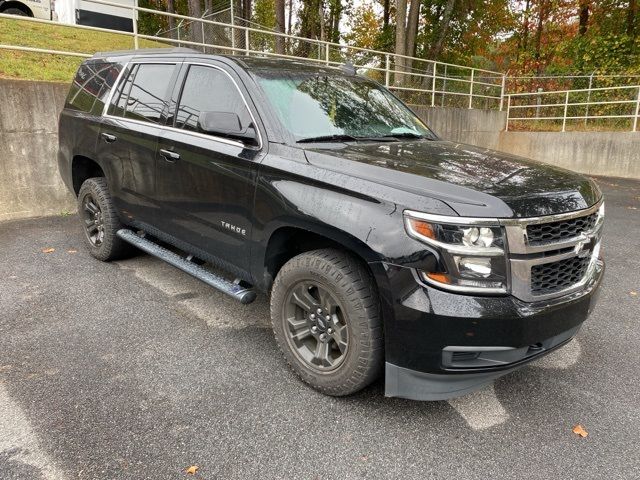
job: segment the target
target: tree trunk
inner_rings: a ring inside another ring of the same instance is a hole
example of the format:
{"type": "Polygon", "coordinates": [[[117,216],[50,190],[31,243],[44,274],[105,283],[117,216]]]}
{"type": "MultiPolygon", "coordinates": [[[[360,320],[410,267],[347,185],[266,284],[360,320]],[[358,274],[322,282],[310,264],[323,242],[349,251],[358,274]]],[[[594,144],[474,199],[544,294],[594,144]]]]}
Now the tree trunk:
{"type": "Polygon", "coordinates": [[[406,39],[406,55],[411,56],[415,56],[416,52],[416,43],[418,26],[421,0],[411,0],[408,17],[406,39]]]}
{"type": "Polygon", "coordinates": [[[590,4],[589,0],[580,0],[579,5],[579,12],[578,10],[579,18],[579,30],[578,32],[580,36],[584,36],[586,34],[588,26],[589,16],[590,4]]]}
{"type": "MultiPolygon", "coordinates": [[[[398,55],[406,55],[406,6],[406,0],[396,0],[396,24],[395,47],[395,53],[398,55]]],[[[400,57],[395,57],[395,65],[394,70],[398,71],[394,74],[394,83],[399,87],[403,82],[403,74],[398,72],[404,72],[404,58],[400,57]]]]}
{"type": "Polygon", "coordinates": [[[287,34],[291,35],[292,33],[292,27],[293,7],[293,0],[289,0],[288,7],[289,12],[288,17],[288,19],[287,34]]]}
{"type": "Polygon", "coordinates": [[[452,17],[453,11],[456,4],[456,0],[447,0],[443,16],[443,19],[440,23],[440,27],[438,37],[436,43],[432,46],[430,54],[430,58],[433,60],[437,60],[441,53],[444,46],[444,42],[448,33],[449,28],[452,17]]]}
{"type": "Polygon", "coordinates": [[[527,0],[524,10],[524,18],[522,28],[522,52],[526,52],[529,45],[529,14],[531,10],[531,0],[527,0]]]}
{"type": "MultiPolygon", "coordinates": [[[[190,23],[189,26],[190,40],[194,42],[203,42],[202,33],[202,22],[195,22],[190,23]]],[[[188,16],[193,17],[200,18],[202,15],[202,8],[200,0],[188,0],[188,16]]]]}
{"type": "Polygon", "coordinates": [[[635,25],[637,9],[637,0],[630,0],[627,13],[627,22],[626,31],[627,35],[633,39],[635,39],[635,25]]]}
{"type": "MultiPolygon", "coordinates": [[[[168,19],[169,37],[171,38],[175,38],[177,37],[175,17],[168,16],[167,18],[168,19]]],[[[167,0],[167,5],[166,9],[167,13],[175,14],[175,4],[174,0],[167,0]]]]}
{"type": "MultiPolygon", "coordinates": [[[[278,32],[285,33],[285,0],[275,0],[275,11],[276,23],[275,30],[278,32]]],[[[277,36],[276,38],[275,47],[276,53],[281,54],[285,54],[285,41],[284,37],[277,36]]]]}
{"type": "Polygon", "coordinates": [[[383,3],[383,29],[385,29],[389,26],[390,10],[390,0],[384,0],[383,3]]]}
{"type": "Polygon", "coordinates": [[[548,6],[546,0],[541,2],[539,6],[538,19],[536,31],[535,41],[534,58],[536,62],[536,70],[537,74],[541,74],[542,70],[542,66],[540,61],[541,55],[541,45],[544,23],[548,14],[547,11],[548,6]]]}

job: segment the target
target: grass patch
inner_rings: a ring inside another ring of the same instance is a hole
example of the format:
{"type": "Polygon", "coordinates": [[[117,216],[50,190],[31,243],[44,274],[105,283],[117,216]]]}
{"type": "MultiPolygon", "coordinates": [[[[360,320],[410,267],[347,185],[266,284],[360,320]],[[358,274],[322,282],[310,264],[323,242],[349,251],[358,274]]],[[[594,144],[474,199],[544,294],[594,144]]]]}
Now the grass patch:
{"type": "MultiPolygon", "coordinates": [[[[91,54],[100,51],[123,50],[134,48],[133,37],[127,35],[94,31],[69,26],[45,24],[25,20],[0,18],[0,44],[32,47],[91,54]]],[[[79,57],[46,54],[9,50],[0,50],[0,78],[70,82],[83,59],[79,57]]],[[[170,47],[167,43],[139,39],[140,48],[170,47]]]]}

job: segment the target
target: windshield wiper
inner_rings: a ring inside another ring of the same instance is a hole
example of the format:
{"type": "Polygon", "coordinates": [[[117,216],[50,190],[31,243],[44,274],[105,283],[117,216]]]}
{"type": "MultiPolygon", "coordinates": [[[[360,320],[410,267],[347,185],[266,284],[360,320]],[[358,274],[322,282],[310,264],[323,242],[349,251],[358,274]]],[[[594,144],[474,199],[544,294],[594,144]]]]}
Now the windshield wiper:
{"type": "Polygon", "coordinates": [[[407,132],[404,132],[400,133],[395,133],[388,134],[383,136],[383,138],[397,138],[395,139],[409,138],[422,139],[429,138],[424,135],[419,134],[417,133],[407,132]]]}
{"type": "Polygon", "coordinates": [[[356,136],[345,134],[334,134],[332,135],[327,135],[305,138],[297,141],[297,143],[332,142],[341,142],[352,141],[350,142],[366,141],[389,142],[395,140],[390,136],[372,137],[360,136],[356,136]]]}
{"type": "Polygon", "coordinates": [[[326,142],[335,142],[354,141],[358,141],[359,138],[351,135],[345,134],[335,134],[331,135],[325,135],[313,137],[304,138],[297,141],[297,143],[303,143],[326,142]]]}

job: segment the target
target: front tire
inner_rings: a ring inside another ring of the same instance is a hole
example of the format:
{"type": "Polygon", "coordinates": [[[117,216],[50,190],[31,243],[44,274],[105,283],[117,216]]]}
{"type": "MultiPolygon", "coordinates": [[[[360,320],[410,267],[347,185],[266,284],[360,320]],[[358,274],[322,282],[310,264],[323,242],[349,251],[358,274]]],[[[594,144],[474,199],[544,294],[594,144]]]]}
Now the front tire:
{"type": "Polygon", "coordinates": [[[112,261],[130,256],[136,250],[132,246],[125,242],[116,235],[117,230],[124,228],[117,215],[106,181],[105,177],[96,177],[85,180],[80,189],[78,196],[78,214],[81,220],[84,232],[85,243],[92,256],[101,261],[112,261]]]}
{"type": "Polygon", "coordinates": [[[349,395],[362,389],[375,380],[381,372],[383,363],[383,344],[382,325],[378,295],[373,279],[364,265],[351,255],[336,249],[324,249],[304,253],[293,258],[282,267],[274,282],[271,298],[271,310],[272,324],[276,340],[290,366],[304,382],[323,393],[335,396],[349,395]]]}

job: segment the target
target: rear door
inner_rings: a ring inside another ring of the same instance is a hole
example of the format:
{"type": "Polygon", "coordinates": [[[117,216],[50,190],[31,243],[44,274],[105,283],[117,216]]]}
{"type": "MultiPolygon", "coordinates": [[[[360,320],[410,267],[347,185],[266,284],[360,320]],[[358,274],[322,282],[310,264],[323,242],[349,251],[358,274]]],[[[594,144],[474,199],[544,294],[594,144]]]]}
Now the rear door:
{"type": "Polygon", "coordinates": [[[257,129],[255,122],[256,114],[250,110],[238,80],[222,66],[214,63],[185,63],[183,68],[184,78],[174,91],[175,113],[158,146],[156,186],[157,203],[162,209],[161,229],[193,247],[193,252],[206,252],[228,266],[232,265],[241,278],[248,269],[249,259],[249,240],[251,236],[253,203],[258,163],[263,153],[260,146],[250,145],[239,140],[205,133],[199,127],[198,119],[201,111],[233,112],[238,115],[243,126],[253,125],[257,129]]]}
{"type": "Polygon", "coordinates": [[[128,64],[112,97],[100,129],[98,152],[102,164],[108,171],[109,186],[120,215],[126,222],[141,227],[149,224],[153,225],[157,216],[157,207],[154,203],[155,195],[155,160],[157,141],[167,117],[168,101],[179,62],[161,63],[150,63],[142,62],[128,64]]]}

